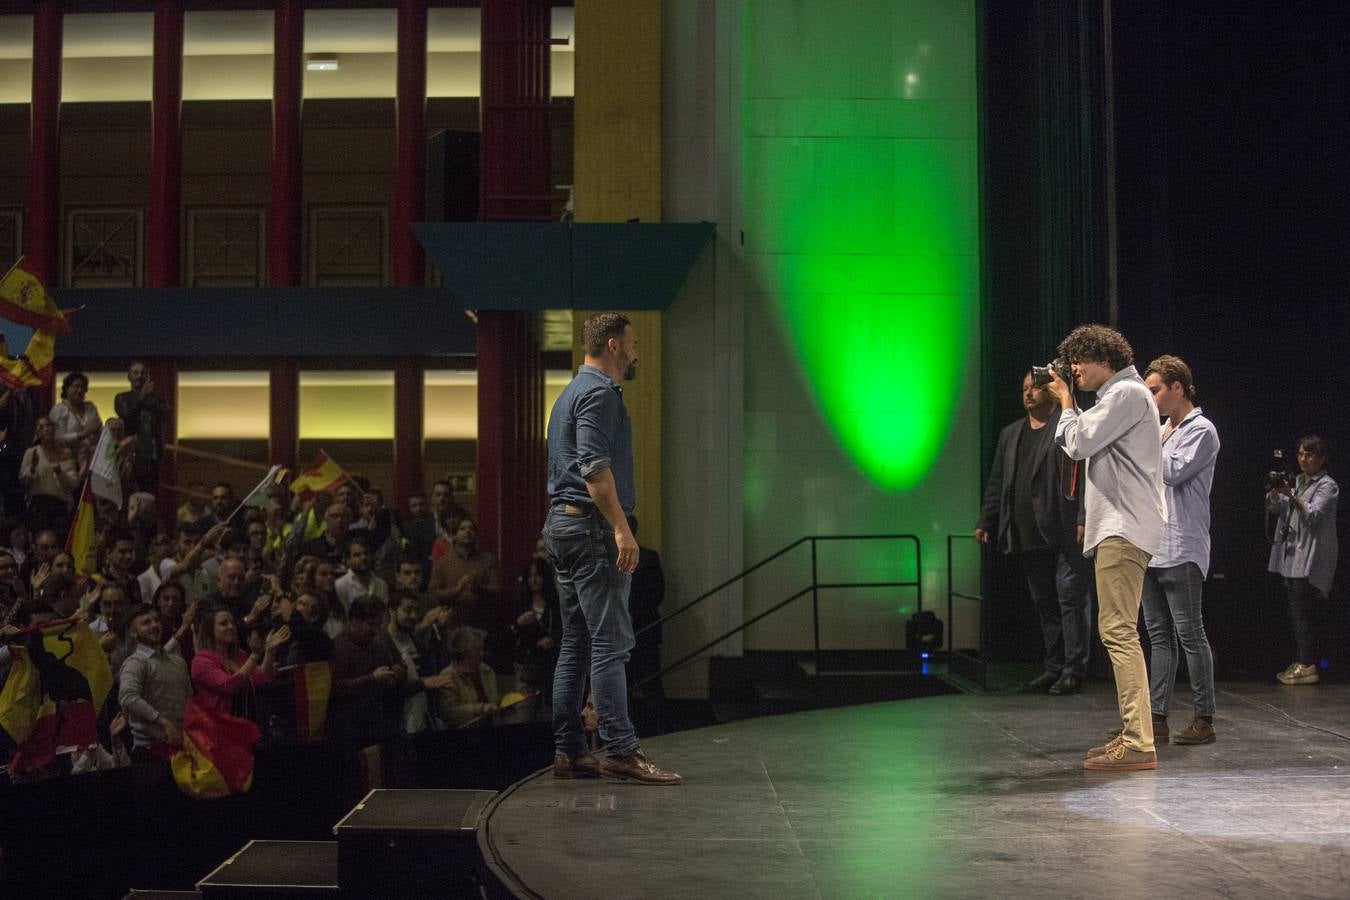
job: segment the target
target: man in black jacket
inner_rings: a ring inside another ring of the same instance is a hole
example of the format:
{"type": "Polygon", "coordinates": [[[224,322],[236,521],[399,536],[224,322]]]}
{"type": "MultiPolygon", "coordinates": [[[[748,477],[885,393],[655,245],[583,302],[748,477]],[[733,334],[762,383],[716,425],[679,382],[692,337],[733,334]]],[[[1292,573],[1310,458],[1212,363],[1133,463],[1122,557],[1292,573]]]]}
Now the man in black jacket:
{"type": "Polygon", "coordinates": [[[1044,673],[1026,685],[1026,690],[1061,695],[1078,693],[1086,670],[1090,639],[1089,564],[1082,554],[1083,510],[1081,499],[1082,472],[1053,442],[1060,410],[1053,396],[1042,386],[1035,386],[1030,372],[1023,379],[1022,396],[1026,417],[1003,428],[984,494],[982,513],[974,533],[981,543],[993,543],[999,553],[1019,555],[1041,624],[1046,653],[1044,673]]]}

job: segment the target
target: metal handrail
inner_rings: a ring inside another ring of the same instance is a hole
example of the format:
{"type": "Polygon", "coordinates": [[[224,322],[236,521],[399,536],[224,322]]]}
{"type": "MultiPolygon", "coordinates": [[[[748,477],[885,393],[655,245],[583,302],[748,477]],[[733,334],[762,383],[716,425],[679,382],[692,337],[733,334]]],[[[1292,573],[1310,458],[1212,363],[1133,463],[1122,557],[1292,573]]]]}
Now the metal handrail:
{"type": "Polygon", "coordinates": [[[948,533],[947,538],[947,648],[950,666],[954,661],[954,657],[959,655],[966,659],[967,655],[954,648],[954,599],[958,598],[979,603],[979,629],[978,646],[979,660],[971,660],[972,664],[978,665],[981,674],[978,680],[982,689],[986,687],[987,667],[985,660],[985,651],[987,635],[983,594],[972,595],[957,591],[953,588],[954,578],[953,543],[955,539],[975,539],[974,535],[968,533],[952,534],[948,533]]]}
{"type": "Polygon", "coordinates": [[[740,581],[801,545],[809,542],[811,546],[811,584],[771,607],[636,683],[630,686],[630,690],[635,690],[681,667],[710,649],[808,594],[812,595],[814,651],[818,656],[820,649],[819,589],[847,589],[865,587],[912,587],[916,589],[916,609],[922,611],[922,554],[920,538],[913,534],[872,534],[867,535],[814,535],[802,537],[726,580],[672,612],[638,630],[635,635],[668,622],[740,581]],[[915,580],[891,582],[820,582],[818,576],[817,543],[821,541],[873,541],[878,540],[905,540],[913,543],[915,554],[915,580]]]}

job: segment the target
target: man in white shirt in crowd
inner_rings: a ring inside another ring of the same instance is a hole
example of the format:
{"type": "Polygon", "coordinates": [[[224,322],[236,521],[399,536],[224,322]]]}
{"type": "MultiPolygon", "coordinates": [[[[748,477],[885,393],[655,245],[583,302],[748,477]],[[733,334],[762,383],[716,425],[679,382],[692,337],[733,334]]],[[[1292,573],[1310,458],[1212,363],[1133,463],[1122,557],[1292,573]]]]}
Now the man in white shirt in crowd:
{"type": "Polygon", "coordinates": [[[379,600],[387,606],[389,598],[389,589],[387,583],[372,571],[373,562],[370,550],[364,541],[359,539],[352,539],[347,542],[347,573],[336,580],[334,588],[345,611],[350,608],[352,601],[358,597],[369,596],[379,600]]]}
{"type": "Polygon", "coordinates": [[[1060,357],[1070,363],[1078,389],[1097,393],[1097,403],[1085,412],[1077,410],[1072,389],[1050,366],[1053,378],[1048,387],[1062,406],[1055,439],[1071,458],[1086,461],[1084,555],[1095,556],[1095,574],[1099,605],[1099,629],[1114,671],[1122,731],[1104,745],[1090,749],[1083,768],[1095,770],[1130,771],[1157,768],[1148,689],[1148,673],[1137,631],[1144,576],[1150,559],[1159,553],[1166,519],[1157,410],[1151,394],[1133,365],[1133,349],[1119,332],[1107,326],[1085,325],[1075,328],[1058,347],[1060,357]]]}

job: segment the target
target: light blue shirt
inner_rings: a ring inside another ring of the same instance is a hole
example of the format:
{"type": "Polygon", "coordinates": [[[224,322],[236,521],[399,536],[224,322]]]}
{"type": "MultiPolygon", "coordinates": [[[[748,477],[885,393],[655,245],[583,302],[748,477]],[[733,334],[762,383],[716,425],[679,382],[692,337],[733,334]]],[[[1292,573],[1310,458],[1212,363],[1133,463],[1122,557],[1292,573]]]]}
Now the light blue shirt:
{"type": "Polygon", "coordinates": [[[1089,410],[1064,409],[1057,425],[1055,440],[1073,460],[1087,459],[1084,496],[1085,514],[1084,556],[1094,555],[1097,545],[1108,537],[1120,537],[1152,557],[1159,553],[1167,516],[1161,469],[1161,449],[1158,414],[1154,399],[1133,365],[1114,373],[1099,389],[1097,403],[1089,410]]]}
{"type": "Polygon", "coordinates": [[[1336,523],[1338,495],[1338,484],[1324,472],[1311,479],[1300,474],[1295,484],[1295,493],[1303,499],[1306,509],[1299,509],[1287,496],[1280,494],[1267,501],[1268,508],[1280,514],[1268,569],[1287,578],[1305,578],[1325,596],[1330,592],[1337,565],[1338,547],[1336,523]]]}
{"type": "Polygon", "coordinates": [[[1162,442],[1162,473],[1165,490],[1167,518],[1160,551],[1150,562],[1150,567],[1164,568],[1195,563],[1203,575],[1208,573],[1211,544],[1210,529],[1210,495],[1220,441],[1216,428],[1197,406],[1162,442]]]}

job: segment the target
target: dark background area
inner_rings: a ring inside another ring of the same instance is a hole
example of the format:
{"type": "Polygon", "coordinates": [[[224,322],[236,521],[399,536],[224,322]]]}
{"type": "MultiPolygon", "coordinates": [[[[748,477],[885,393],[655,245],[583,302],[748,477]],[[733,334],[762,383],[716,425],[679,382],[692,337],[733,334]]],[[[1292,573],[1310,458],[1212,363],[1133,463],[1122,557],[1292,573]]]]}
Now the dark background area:
{"type": "MultiPolygon", "coordinates": [[[[1134,346],[1139,370],[1160,353],[1177,353],[1192,366],[1205,413],[1216,423],[1223,445],[1212,490],[1213,553],[1204,609],[1220,675],[1269,678],[1293,657],[1282,586],[1268,573],[1262,481],[1276,447],[1290,460],[1299,435],[1318,431],[1332,443],[1332,477],[1350,470],[1350,422],[1342,412],[1350,392],[1347,364],[1347,248],[1350,229],[1345,170],[1350,151],[1350,8],[1330,3],[1116,3],[1111,21],[1119,302],[1118,325],[1134,346]]],[[[1027,366],[1054,351],[1045,321],[1107,321],[1104,233],[1066,249],[1056,245],[1054,228],[1065,220],[1095,223],[1092,211],[1106,209],[1101,133],[1106,114],[1105,65],[1100,3],[1046,3],[982,5],[984,207],[986,346],[985,460],[989,460],[998,428],[1019,416],[1017,384],[1027,366]],[[1083,73],[1077,94],[1063,90],[1063,54],[1076,44],[1083,73]],[[1088,196],[1062,200],[1064,183],[1089,185],[1088,196]],[[1064,296],[1065,273],[1090,272],[1071,286],[1083,296],[1064,296]]],[[[1016,567],[999,563],[989,573],[991,656],[1036,659],[1039,642],[1016,567]]],[[[1324,652],[1338,676],[1347,668],[1344,555],[1333,593],[1324,652]]]]}

